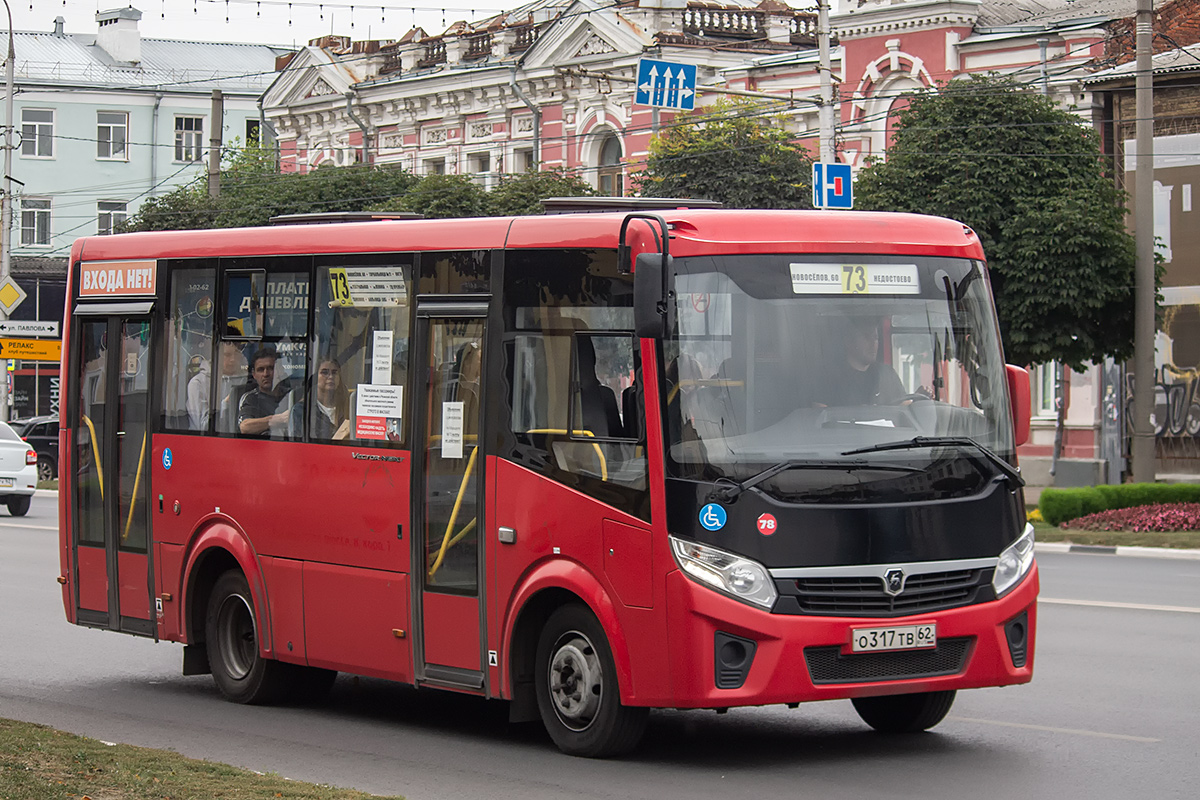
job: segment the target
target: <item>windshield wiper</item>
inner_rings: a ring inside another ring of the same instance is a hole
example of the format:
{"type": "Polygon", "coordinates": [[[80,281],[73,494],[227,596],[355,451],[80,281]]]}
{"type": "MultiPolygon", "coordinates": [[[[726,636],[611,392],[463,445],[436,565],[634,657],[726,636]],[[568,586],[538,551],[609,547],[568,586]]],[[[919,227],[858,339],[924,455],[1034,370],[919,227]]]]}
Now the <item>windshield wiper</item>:
{"type": "Polygon", "coordinates": [[[875,452],[932,447],[955,446],[973,448],[981,454],[1017,486],[1024,486],[1025,482],[1019,470],[991,450],[972,439],[964,437],[918,437],[910,439],[878,444],[844,452],[840,455],[848,456],[875,452]]]}
{"type": "Polygon", "coordinates": [[[732,501],[745,491],[758,485],[783,472],[796,469],[846,470],[871,469],[904,472],[922,472],[920,468],[904,465],[887,465],[873,464],[861,459],[850,461],[830,460],[794,459],[780,462],[739,483],[714,487],[706,499],[707,503],[716,500],[728,502],[732,501]]]}

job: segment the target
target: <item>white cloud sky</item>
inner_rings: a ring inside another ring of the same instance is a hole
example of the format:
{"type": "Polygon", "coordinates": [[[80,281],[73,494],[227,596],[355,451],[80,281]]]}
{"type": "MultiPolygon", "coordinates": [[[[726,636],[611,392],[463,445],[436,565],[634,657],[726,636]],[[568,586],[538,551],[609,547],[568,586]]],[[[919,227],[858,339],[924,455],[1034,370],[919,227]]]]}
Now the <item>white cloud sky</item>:
{"type": "MultiPolygon", "coordinates": [[[[520,5],[521,1],[489,0],[477,6],[460,0],[448,0],[444,5],[419,3],[418,7],[400,5],[403,0],[383,0],[370,4],[339,0],[323,4],[313,0],[226,0],[7,0],[12,12],[13,28],[19,31],[52,31],[56,17],[63,16],[67,33],[96,33],[95,13],[131,5],[143,13],[139,27],[144,37],[223,42],[247,42],[293,46],[330,33],[349,36],[355,40],[398,38],[416,24],[433,35],[455,21],[483,19],[501,10],[520,5]]],[[[0,7],[0,26],[7,22],[0,7]]]]}

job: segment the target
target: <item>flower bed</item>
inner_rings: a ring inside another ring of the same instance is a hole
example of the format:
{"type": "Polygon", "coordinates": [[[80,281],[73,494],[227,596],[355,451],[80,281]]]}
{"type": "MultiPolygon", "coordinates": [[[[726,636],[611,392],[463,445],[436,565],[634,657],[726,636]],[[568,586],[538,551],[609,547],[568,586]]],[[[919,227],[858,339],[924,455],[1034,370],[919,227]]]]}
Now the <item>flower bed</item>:
{"type": "Polygon", "coordinates": [[[1163,503],[1129,508],[1115,509],[1082,516],[1062,524],[1061,528],[1094,531],[1200,531],[1200,503],[1163,503]]]}

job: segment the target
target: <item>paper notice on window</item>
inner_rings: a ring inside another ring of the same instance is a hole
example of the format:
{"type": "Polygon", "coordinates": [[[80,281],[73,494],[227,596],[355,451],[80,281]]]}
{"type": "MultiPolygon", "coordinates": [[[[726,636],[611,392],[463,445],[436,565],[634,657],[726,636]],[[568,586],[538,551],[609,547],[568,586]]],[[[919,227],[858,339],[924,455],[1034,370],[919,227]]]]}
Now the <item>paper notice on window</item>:
{"type": "Polygon", "coordinates": [[[399,441],[403,404],[403,386],[360,384],[355,395],[355,438],[399,441]]]}
{"type": "Polygon", "coordinates": [[[393,331],[374,331],[372,358],[372,384],[379,385],[390,385],[392,381],[393,331]]]}
{"type": "Polygon", "coordinates": [[[464,441],[464,403],[460,401],[454,402],[443,402],[442,407],[442,445],[441,452],[442,458],[453,459],[459,459],[463,457],[464,441]]]}
{"type": "Polygon", "coordinates": [[[367,308],[378,306],[401,306],[407,304],[407,287],[403,266],[333,268],[329,270],[333,300],[331,306],[367,308]]]}

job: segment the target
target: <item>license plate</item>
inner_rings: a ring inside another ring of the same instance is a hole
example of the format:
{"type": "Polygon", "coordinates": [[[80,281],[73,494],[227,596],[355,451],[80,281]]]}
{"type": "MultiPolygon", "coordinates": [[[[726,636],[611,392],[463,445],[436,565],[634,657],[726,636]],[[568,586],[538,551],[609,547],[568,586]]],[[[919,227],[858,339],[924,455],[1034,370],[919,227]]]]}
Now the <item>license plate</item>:
{"type": "Polygon", "coordinates": [[[852,629],[851,646],[852,652],[872,652],[898,650],[923,649],[936,647],[936,623],[925,623],[915,625],[852,629]]]}
{"type": "Polygon", "coordinates": [[[15,479],[10,477],[0,477],[0,488],[9,488],[15,486],[15,479]]]}

